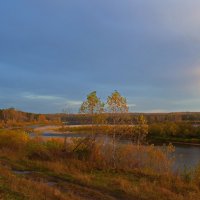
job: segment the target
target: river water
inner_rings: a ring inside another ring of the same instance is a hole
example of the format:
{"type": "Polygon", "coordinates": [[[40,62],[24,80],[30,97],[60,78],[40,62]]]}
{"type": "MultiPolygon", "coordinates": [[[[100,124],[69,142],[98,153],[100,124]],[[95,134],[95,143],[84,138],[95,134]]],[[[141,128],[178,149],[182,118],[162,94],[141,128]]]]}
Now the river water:
{"type": "Polygon", "coordinates": [[[200,164],[200,146],[186,145],[174,144],[175,148],[175,153],[174,151],[175,157],[175,162],[174,164],[176,169],[178,169],[178,168],[182,170],[185,168],[188,169],[195,167],[198,164],[200,164]]]}
{"type": "MultiPolygon", "coordinates": [[[[181,170],[194,168],[197,164],[200,164],[200,146],[181,144],[173,144],[174,147],[175,145],[175,151],[173,154],[174,158],[175,156],[174,166],[174,170],[181,170]]],[[[87,134],[80,133],[82,134],[74,133],[69,133],[65,134],[61,133],[51,133],[45,132],[41,134],[41,137],[46,138],[61,138],[67,137],[68,139],[75,138],[83,138],[87,136],[87,134]]],[[[109,140],[109,136],[102,135],[100,136],[102,139],[102,136],[104,140],[109,140]]],[[[127,143],[130,141],[124,140],[120,141],[123,143],[127,143]]],[[[158,146],[163,146],[161,145],[155,145],[158,146]]]]}

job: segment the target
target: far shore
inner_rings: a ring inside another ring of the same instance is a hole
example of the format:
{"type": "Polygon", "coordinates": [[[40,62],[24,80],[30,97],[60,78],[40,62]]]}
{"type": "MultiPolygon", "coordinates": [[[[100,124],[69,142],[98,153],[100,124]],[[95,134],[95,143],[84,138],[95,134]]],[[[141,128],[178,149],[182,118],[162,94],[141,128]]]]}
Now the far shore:
{"type": "MultiPolygon", "coordinates": [[[[74,133],[74,134],[78,132],[81,133],[81,131],[80,130],[74,131],[69,131],[63,132],[60,130],[58,130],[62,128],[62,126],[60,125],[45,125],[47,126],[42,126],[34,128],[35,133],[36,132],[41,132],[39,133],[45,132],[57,134],[64,133],[70,133],[70,134],[74,133]]],[[[167,143],[178,144],[183,145],[200,146],[200,143],[192,141],[191,139],[191,142],[189,142],[181,141],[181,139],[183,138],[178,138],[180,141],[173,141],[173,138],[167,138],[169,139],[161,138],[153,138],[152,141],[152,143],[158,143],[156,142],[167,143]]],[[[92,125],[66,125],[68,126],[64,126],[64,128],[67,127],[74,128],[83,127],[87,127],[92,125]]]]}

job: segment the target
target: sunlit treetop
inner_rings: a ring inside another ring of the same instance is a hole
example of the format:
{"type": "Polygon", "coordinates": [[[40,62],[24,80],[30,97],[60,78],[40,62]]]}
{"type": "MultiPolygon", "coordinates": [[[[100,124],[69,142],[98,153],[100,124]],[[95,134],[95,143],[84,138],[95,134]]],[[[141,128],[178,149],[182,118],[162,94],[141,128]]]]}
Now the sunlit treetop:
{"type": "Polygon", "coordinates": [[[121,95],[116,89],[111,95],[112,96],[108,96],[107,101],[108,108],[108,112],[115,113],[127,113],[129,109],[128,107],[126,98],[122,96],[121,95]]]}
{"type": "Polygon", "coordinates": [[[82,113],[94,114],[95,113],[100,113],[104,112],[104,104],[96,94],[96,91],[95,91],[91,92],[91,93],[87,95],[87,97],[86,101],[83,102],[80,108],[79,112],[82,113]]]}

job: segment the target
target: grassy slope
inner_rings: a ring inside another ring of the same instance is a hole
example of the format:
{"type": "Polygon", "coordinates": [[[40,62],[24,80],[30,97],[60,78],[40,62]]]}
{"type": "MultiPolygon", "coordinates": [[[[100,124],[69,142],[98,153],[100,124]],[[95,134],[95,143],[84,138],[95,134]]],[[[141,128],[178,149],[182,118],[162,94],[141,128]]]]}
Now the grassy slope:
{"type": "MultiPolygon", "coordinates": [[[[10,200],[13,199],[19,200],[23,199],[38,200],[96,200],[185,200],[196,200],[200,199],[200,188],[199,186],[200,170],[192,177],[189,173],[185,173],[184,176],[175,175],[165,171],[164,168],[160,171],[148,170],[141,167],[126,168],[126,167],[114,170],[108,164],[105,168],[100,162],[98,165],[86,157],[80,159],[74,154],[71,155],[66,152],[62,152],[58,144],[55,149],[55,143],[49,143],[48,149],[46,144],[39,140],[35,141],[28,139],[21,132],[0,132],[0,199],[10,200]],[[25,171],[28,173],[22,174],[17,174],[12,170],[25,171]]],[[[152,162],[158,162],[154,159],[162,159],[163,155],[153,150],[151,156],[157,153],[153,158],[152,162]]],[[[125,153],[120,155],[126,155],[126,151],[125,153]]],[[[149,147],[148,151],[152,150],[149,147]]],[[[98,156],[98,154],[93,155],[98,156]]]]}
{"type": "Polygon", "coordinates": [[[143,200],[152,199],[161,199],[165,200],[172,199],[199,199],[200,191],[195,185],[186,183],[178,177],[174,177],[165,175],[148,174],[141,171],[124,172],[120,171],[116,172],[112,171],[92,170],[93,171],[82,171],[74,168],[69,170],[66,163],[37,161],[17,160],[19,161],[1,158],[1,165],[4,164],[0,169],[1,178],[0,185],[1,196],[5,199],[60,199],[103,200],[103,199],[108,200],[130,200],[139,199],[143,200]],[[9,168],[32,171],[32,173],[24,175],[15,175],[11,170],[5,169],[5,166],[9,168]],[[46,184],[48,181],[56,183],[53,187],[46,184]]]}

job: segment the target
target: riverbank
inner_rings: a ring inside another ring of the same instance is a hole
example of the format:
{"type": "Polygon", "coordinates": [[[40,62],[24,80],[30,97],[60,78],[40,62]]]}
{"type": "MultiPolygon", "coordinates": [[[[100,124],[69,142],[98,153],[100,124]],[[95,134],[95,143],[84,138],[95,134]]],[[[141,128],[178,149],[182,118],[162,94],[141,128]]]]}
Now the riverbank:
{"type": "MultiPolygon", "coordinates": [[[[94,131],[96,133],[103,135],[107,135],[109,134],[107,130],[109,127],[108,125],[98,126],[93,127],[93,130],[92,129],[92,125],[69,125],[65,126],[55,125],[44,125],[42,126],[36,126],[33,130],[35,131],[33,132],[44,133],[50,133],[59,134],[63,133],[68,134],[88,134],[92,133],[92,131],[94,131]]],[[[170,137],[154,136],[148,135],[147,140],[148,143],[154,143],[152,144],[161,143],[167,143],[188,145],[200,146],[200,138],[192,138],[174,137],[170,137]]],[[[122,139],[130,138],[131,134],[125,134],[124,137],[122,133],[120,136],[122,139]]]]}
{"type": "Polygon", "coordinates": [[[165,137],[153,136],[149,136],[148,139],[149,142],[152,143],[167,143],[167,144],[169,143],[176,144],[189,145],[200,146],[200,139],[198,138],[189,138],[173,137],[165,137]]]}
{"type": "Polygon", "coordinates": [[[44,125],[42,126],[37,126],[33,128],[34,133],[35,132],[39,132],[43,133],[44,132],[55,133],[59,133],[59,129],[62,127],[59,125],[44,125]]]}
{"type": "Polygon", "coordinates": [[[22,132],[10,131],[5,132],[0,132],[0,195],[1,199],[9,200],[13,199],[18,200],[22,200],[27,199],[34,200],[38,199],[43,200],[129,200],[156,200],[160,199],[165,200],[189,200],[198,199],[200,195],[198,173],[191,176],[186,173],[180,175],[172,173],[170,169],[170,161],[167,157],[170,153],[170,146],[163,151],[153,146],[136,146],[128,144],[116,149],[116,156],[115,165],[113,165],[112,146],[108,145],[101,147],[99,143],[91,145],[91,149],[85,144],[76,148],[77,143],[68,144],[63,150],[63,143],[55,139],[47,141],[29,138],[22,132]]]}

